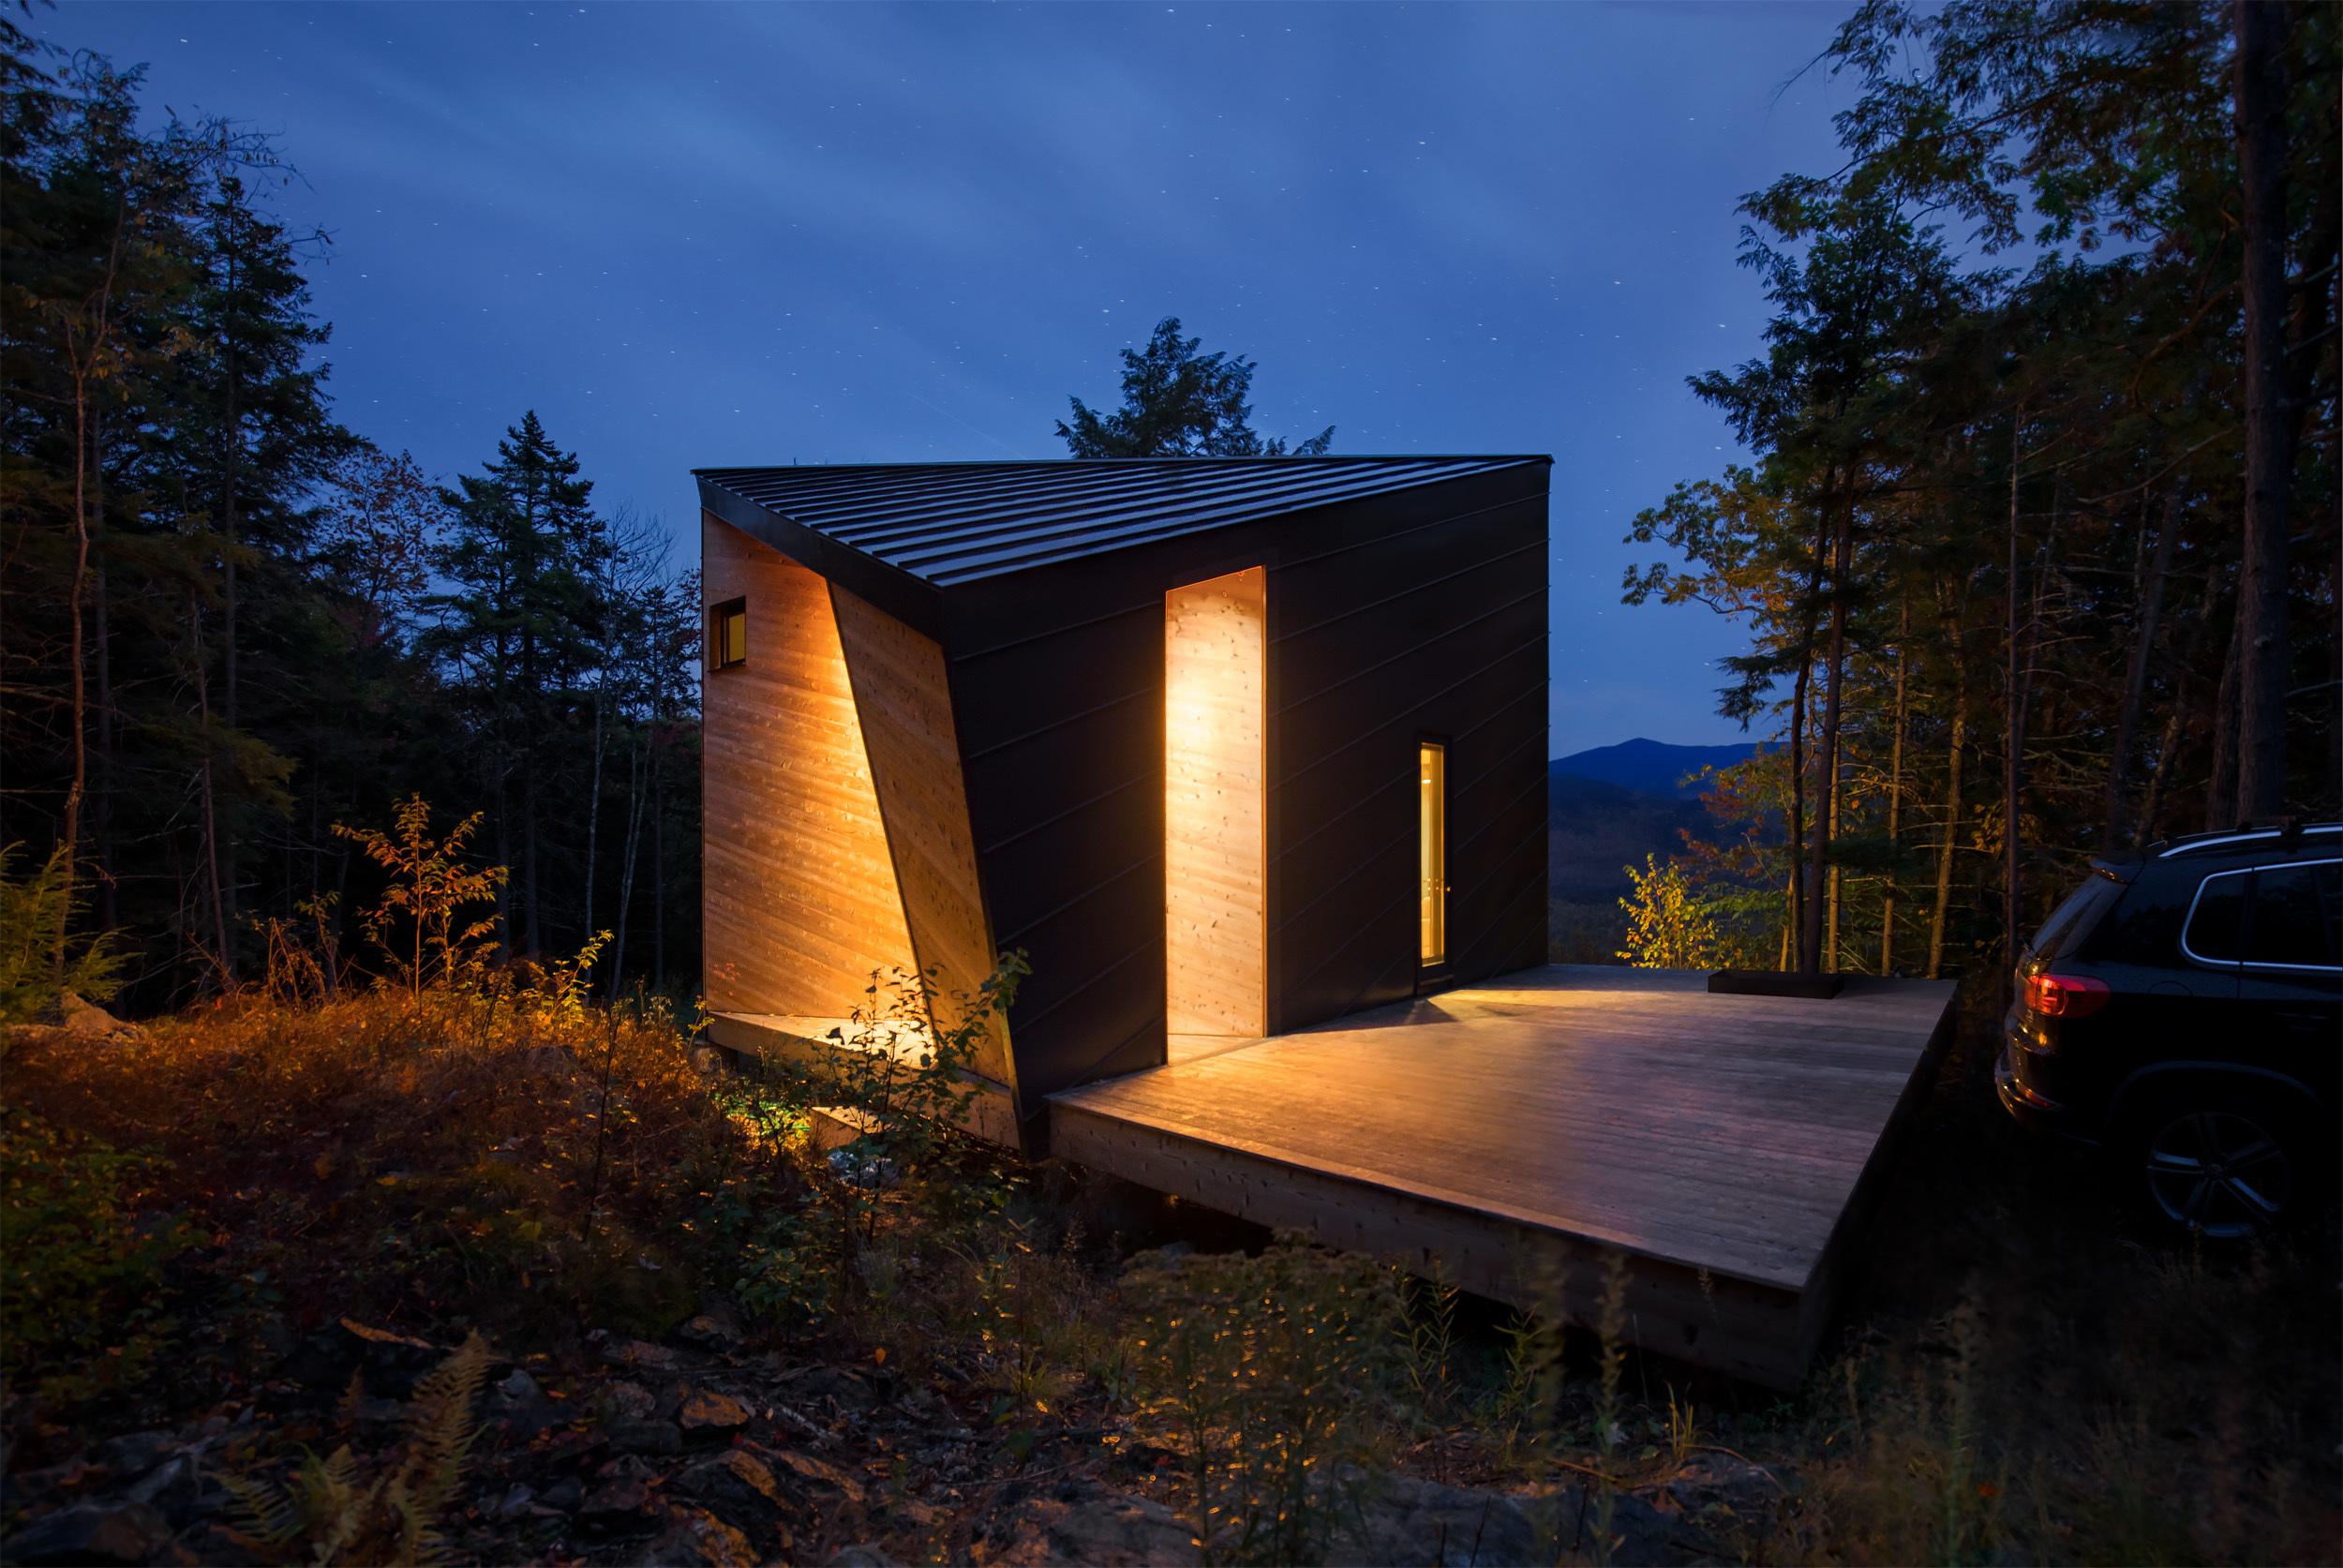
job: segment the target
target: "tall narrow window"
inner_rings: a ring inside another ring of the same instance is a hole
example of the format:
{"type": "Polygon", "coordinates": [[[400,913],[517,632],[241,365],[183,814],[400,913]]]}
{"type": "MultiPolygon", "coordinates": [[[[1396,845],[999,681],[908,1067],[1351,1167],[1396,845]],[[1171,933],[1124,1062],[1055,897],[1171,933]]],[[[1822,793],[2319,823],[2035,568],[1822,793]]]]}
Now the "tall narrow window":
{"type": "Polygon", "coordinates": [[[1165,844],[1168,1047],[1175,1059],[1194,1042],[1261,1036],[1266,1032],[1265,829],[1265,568],[1256,567],[1172,590],[1165,600],[1165,844]]]}
{"type": "Polygon", "coordinates": [[[1421,963],[1425,968],[1442,963],[1446,958],[1445,904],[1445,802],[1444,745],[1437,742],[1419,742],[1420,941],[1421,963]]]}
{"type": "Polygon", "coordinates": [[[747,657],[746,598],[738,598],[712,606],[710,610],[710,643],[713,667],[724,668],[745,664],[747,657]]]}

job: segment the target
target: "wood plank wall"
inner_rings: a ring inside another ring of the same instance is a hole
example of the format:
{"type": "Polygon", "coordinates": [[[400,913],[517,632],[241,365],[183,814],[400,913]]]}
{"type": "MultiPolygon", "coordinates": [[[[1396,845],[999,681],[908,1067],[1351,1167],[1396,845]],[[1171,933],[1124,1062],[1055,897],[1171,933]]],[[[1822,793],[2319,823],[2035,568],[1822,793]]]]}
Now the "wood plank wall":
{"type": "Polygon", "coordinates": [[[1165,597],[1165,857],[1168,1032],[1173,1035],[1259,1037],[1266,1031],[1265,661],[1265,568],[1256,567],[1171,590],[1165,597]]]}
{"type": "MultiPolygon", "coordinates": [[[[837,585],[830,585],[831,602],[913,950],[939,993],[936,1023],[946,1029],[959,1022],[961,997],[973,998],[993,968],[994,954],[977,871],[943,651],[939,645],[837,585]]],[[[979,1073],[1013,1090],[1015,1080],[1006,1030],[997,1020],[974,1064],[979,1073]]]]}
{"type": "Polygon", "coordinates": [[[873,969],[915,966],[915,956],[828,585],[820,576],[710,515],[703,518],[705,603],[746,598],[749,645],[746,664],[707,673],[704,684],[704,937],[710,1009],[841,1018],[864,1003],[873,969]]]}

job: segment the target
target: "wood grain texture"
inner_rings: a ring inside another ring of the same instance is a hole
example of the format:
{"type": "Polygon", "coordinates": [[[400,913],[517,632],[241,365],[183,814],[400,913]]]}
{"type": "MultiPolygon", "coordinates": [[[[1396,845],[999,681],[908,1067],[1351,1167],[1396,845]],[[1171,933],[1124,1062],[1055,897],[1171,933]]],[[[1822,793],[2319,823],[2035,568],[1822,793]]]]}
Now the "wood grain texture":
{"type": "Polygon", "coordinates": [[[1371,1250],[1440,1256],[1475,1289],[1530,1307],[1547,1247],[1615,1249],[1653,1280],[1730,1282],[1744,1309],[1723,1320],[1654,1303],[1679,1356],[1789,1386],[1798,1381],[1830,1312],[1843,1262],[1856,1246],[1860,1212],[1929,1077],[1949,1016],[1952,983],[1855,978],[1831,1001],[1709,995],[1699,973],[1546,966],[1052,1097],[1052,1149],[1142,1183],[1175,1172],[1201,1200],[1269,1224],[1309,1224],[1371,1250]]]}
{"type": "MultiPolygon", "coordinates": [[[[938,644],[833,584],[831,602],[912,948],[936,993],[937,1024],[948,1028],[993,969],[994,953],[976,859],[945,659],[938,644]]],[[[976,1062],[982,1074],[1013,1089],[1015,1079],[1007,1032],[996,1018],[976,1062]]]]}
{"type": "Polygon", "coordinates": [[[715,1010],[842,1017],[865,1003],[873,970],[913,967],[915,958],[827,586],[821,577],[710,516],[702,523],[705,603],[746,597],[748,662],[709,673],[704,682],[704,933],[709,1006],[715,1010]]]}
{"type": "Polygon", "coordinates": [[[1165,597],[1165,841],[1167,1031],[1172,1034],[1256,1038],[1266,1030],[1266,774],[1265,569],[1256,567],[1171,590],[1165,597]]]}

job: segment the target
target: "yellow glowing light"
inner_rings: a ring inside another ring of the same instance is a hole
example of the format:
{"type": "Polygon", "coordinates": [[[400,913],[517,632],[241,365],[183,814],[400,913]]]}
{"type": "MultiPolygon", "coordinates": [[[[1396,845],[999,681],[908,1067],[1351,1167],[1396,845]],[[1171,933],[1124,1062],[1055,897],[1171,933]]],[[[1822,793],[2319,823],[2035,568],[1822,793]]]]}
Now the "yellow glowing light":
{"type": "Polygon", "coordinates": [[[1427,741],[1419,743],[1420,961],[1426,967],[1445,961],[1445,900],[1446,896],[1444,842],[1445,821],[1444,745],[1427,741]]]}

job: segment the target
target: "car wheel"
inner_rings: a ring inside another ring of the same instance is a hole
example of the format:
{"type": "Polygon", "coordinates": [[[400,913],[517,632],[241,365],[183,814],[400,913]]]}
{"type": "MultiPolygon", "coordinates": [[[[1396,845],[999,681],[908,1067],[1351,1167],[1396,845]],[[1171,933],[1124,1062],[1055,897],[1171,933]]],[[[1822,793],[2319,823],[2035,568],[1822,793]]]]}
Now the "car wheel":
{"type": "Polygon", "coordinates": [[[2298,1205],[2297,1195],[2308,1176],[2304,1142],[2293,1118],[2279,1107],[2255,1098],[2208,1096],[2192,1104],[2170,1104],[2142,1123],[2133,1156],[2153,1208],[2171,1223],[2209,1239],[2240,1240],[2266,1234],[2291,1217],[2298,1205]]]}

